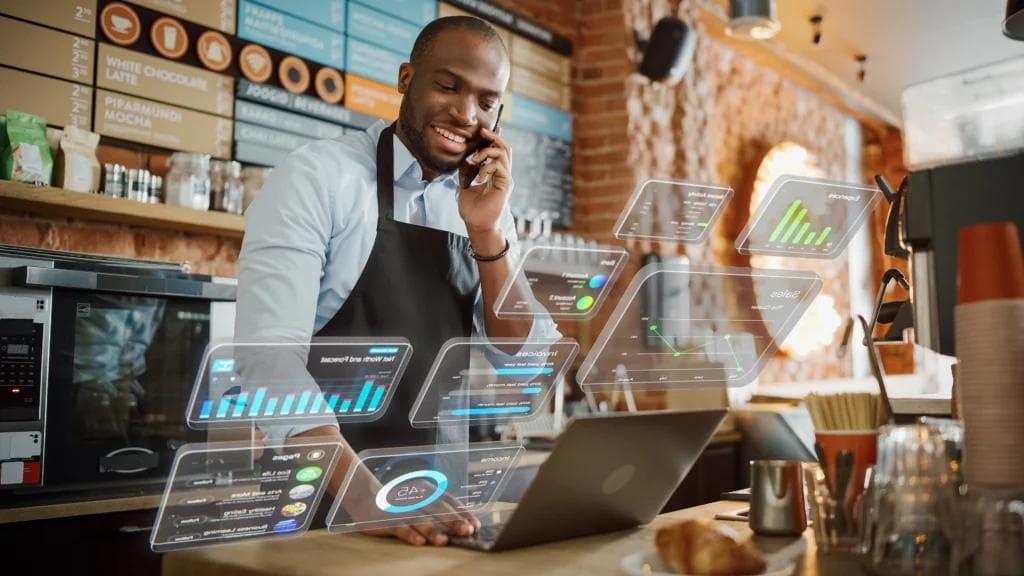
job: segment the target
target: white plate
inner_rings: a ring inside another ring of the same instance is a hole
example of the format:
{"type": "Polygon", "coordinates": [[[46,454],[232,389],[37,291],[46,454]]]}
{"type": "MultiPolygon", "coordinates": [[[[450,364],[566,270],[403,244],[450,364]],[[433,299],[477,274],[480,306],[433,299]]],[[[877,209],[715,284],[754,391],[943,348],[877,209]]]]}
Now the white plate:
{"type": "MultiPolygon", "coordinates": [[[[648,550],[632,554],[623,558],[621,565],[624,572],[632,576],[679,576],[663,563],[655,550],[648,550]]],[[[767,571],[759,576],[790,576],[793,572],[796,565],[791,563],[781,566],[773,566],[770,562],[767,571]]]]}

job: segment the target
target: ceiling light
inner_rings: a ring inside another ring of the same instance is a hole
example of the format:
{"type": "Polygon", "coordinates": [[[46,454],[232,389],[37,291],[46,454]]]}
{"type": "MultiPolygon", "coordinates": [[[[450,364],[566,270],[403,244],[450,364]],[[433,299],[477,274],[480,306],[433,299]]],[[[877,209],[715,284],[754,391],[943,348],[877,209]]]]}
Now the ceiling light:
{"type": "Polygon", "coordinates": [[[775,0],[730,0],[730,19],[726,26],[726,31],[729,36],[744,39],[763,40],[773,37],[782,28],[775,16],[775,0]]]}
{"type": "Polygon", "coordinates": [[[1006,17],[1003,23],[1003,31],[1004,35],[1012,39],[1024,41],[1024,0],[1007,0],[1006,11],[1006,17]]]}

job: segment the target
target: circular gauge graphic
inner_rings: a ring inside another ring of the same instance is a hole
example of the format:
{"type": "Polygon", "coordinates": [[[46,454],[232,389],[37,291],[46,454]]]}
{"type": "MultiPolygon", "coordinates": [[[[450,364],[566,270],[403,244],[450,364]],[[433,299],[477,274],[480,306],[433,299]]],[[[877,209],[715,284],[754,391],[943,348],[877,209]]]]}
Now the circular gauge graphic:
{"type": "Polygon", "coordinates": [[[397,514],[410,512],[424,508],[439,499],[444,493],[448,484],[448,478],[440,472],[433,470],[420,470],[404,474],[392,480],[386,484],[378,491],[375,502],[378,508],[386,513],[397,514]]]}
{"type": "Polygon", "coordinates": [[[607,276],[600,274],[594,276],[589,280],[588,284],[591,289],[598,289],[604,286],[607,281],[607,276]]]}

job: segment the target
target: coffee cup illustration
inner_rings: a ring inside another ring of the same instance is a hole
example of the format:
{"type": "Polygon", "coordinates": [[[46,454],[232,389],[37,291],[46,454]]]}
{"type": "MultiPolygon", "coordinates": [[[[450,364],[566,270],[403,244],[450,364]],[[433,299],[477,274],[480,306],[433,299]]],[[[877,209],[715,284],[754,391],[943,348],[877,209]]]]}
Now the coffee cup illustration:
{"type": "Polygon", "coordinates": [[[128,19],[121,16],[113,15],[111,17],[111,23],[114,29],[119,33],[123,33],[129,30],[133,25],[132,21],[128,19]]]}

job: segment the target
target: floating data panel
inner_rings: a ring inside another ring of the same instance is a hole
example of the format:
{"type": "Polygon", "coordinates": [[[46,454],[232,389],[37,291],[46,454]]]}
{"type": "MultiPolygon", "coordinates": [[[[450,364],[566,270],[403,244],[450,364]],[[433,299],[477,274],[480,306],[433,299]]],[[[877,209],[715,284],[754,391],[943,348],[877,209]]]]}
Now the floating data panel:
{"type": "Polygon", "coordinates": [[[729,268],[717,269],[688,267],[684,265],[649,264],[638,272],[578,372],[577,381],[585,388],[610,388],[626,385],[636,388],[663,389],[745,385],[753,381],[819,292],[822,280],[812,272],[729,268]]]}
{"type": "Polygon", "coordinates": [[[333,532],[380,529],[404,524],[434,521],[442,522],[464,518],[484,511],[503,487],[508,473],[515,465],[522,449],[519,445],[489,443],[468,445],[365,450],[358,455],[358,463],[349,469],[340,496],[335,501],[328,517],[328,529],[333,532]]]}
{"type": "Polygon", "coordinates": [[[614,234],[618,239],[633,239],[696,243],[705,241],[709,232],[733,194],[732,188],[661,179],[647,181],[634,192],[615,225],[614,234]]]}
{"type": "Polygon", "coordinates": [[[624,249],[615,247],[593,248],[574,248],[550,246],[535,246],[530,248],[522,258],[515,274],[511,275],[500,293],[495,306],[495,314],[502,319],[543,316],[549,315],[553,318],[584,320],[593,317],[600,308],[628,258],[628,254],[624,249]]]}
{"type": "Polygon", "coordinates": [[[224,543],[246,539],[300,534],[308,529],[342,449],[341,442],[315,439],[292,440],[285,446],[256,446],[246,443],[188,444],[178,449],[150,538],[151,549],[158,552],[224,543]]]}
{"type": "Polygon", "coordinates": [[[833,182],[825,180],[786,175],[775,180],[761,202],[756,214],[748,223],[736,241],[736,247],[740,253],[793,257],[830,259],[839,256],[881,197],[881,192],[877,189],[833,182]]]}
{"type": "Polygon", "coordinates": [[[190,427],[197,428],[244,426],[252,422],[264,424],[339,420],[349,422],[372,421],[383,415],[412,353],[411,345],[403,338],[381,338],[377,339],[316,339],[308,343],[251,344],[247,343],[219,343],[208,346],[190,399],[187,420],[190,427]]]}
{"type": "Polygon", "coordinates": [[[505,422],[531,419],[537,415],[579,350],[576,340],[567,339],[544,341],[530,341],[519,339],[495,339],[489,340],[457,339],[449,340],[438,354],[410,414],[410,422],[415,427],[428,427],[466,422],[505,422]]]}

